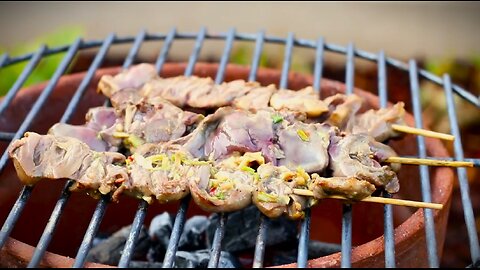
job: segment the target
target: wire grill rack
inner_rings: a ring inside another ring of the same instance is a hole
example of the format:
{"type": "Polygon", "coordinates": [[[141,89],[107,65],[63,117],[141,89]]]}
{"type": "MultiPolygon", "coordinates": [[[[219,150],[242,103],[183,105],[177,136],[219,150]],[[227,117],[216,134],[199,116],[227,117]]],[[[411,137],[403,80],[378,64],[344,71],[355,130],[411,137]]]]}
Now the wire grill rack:
{"type": "MultiPolygon", "coordinates": [[[[225,33],[209,33],[206,28],[202,28],[196,33],[180,33],[174,28],[165,34],[153,34],[143,30],[134,37],[118,37],[112,32],[104,40],[85,41],[79,37],[70,45],[52,48],[42,45],[35,52],[17,57],[11,57],[7,54],[0,55],[0,68],[24,61],[29,62],[0,104],[0,116],[8,108],[26,80],[43,57],[62,52],[67,52],[49,82],[40,95],[16,132],[12,133],[0,131],[0,140],[8,142],[18,139],[25,133],[64,73],[79,51],[100,47],[86,74],[69,103],[60,121],[64,124],[70,120],[95,73],[100,67],[111,47],[118,44],[133,44],[123,64],[123,69],[130,67],[143,43],[147,41],[165,41],[155,63],[157,71],[161,70],[175,40],[196,40],[184,74],[187,76],[192,74],[205,40],[225,40],[225,45],[215,80],[218,84],[224,80],[225,71],[234,42],[239,41],[255,42],[255,47],[248,80],[255,80],[260,61],[260,57],[265,43],[281,44],[285,46],[284,57],[279,88],[288,88],[288,77],[294,46],[315,50],[314,80],[313,87],[319,93],[325,51],[347,56],[345,80],[347,94],[352,94],[354,86],[355,58],[363,59],[377,63],[378,69],[378,93],[381,107],[386,107],[388,98],[386,69],[388,65],[409,74],[412,103],[416,128],[423,128],[419,89],[419,77],[442,86],[445,92],[451,131],[456,138],[454,145],[454,156],[451,160],[465,160],[474,162],[476,168],[480,165],[480,159],[465,159],[459,129],[453,96],[454,93],[480,108],[480,100],[469,92],[452,83],[448,74],[439,77],[417,67],[415,60],[410,60],[407,64],[386,56],[384,52],[372,53],[358,49],[351,43],[345,47],[325,42],[323,36],[315,40],[298,39],[290,32],[286,38],[267,36],[263,30],[253,34],[237,33],[234,27],[225,33]]],[[[465,221],[468,232],[472,266],[477,266],[480,258],[479,245],[466,171],[465,168],[457,168],[457,172],[461,195],[465,221]]],[[[69,186],[73,183],[70,179],[66,184],[46,226],[28,266],[33,267],[38,266],[51,240],[58,222],[70,197],[69,186]]],[[[110,199],[109,195],[104,195],[99,200],[76,256],[73,267],[83,267],[89,250],[103,218],[110,199]]],[[[162,267],[173,267],[181,233],[184,227],[190,196],[183,199],[177,212],[165,257],[162,267]]],[[[140,200],[118,267],[128,267],[132,257],[133,250],[148,209],[146,201],[140,200]]],[[[3,247],[29,199],[34,186],[24,186],[0,231],[0,248],[3,247]]],[[[341,267],[351,267],[352,231],[352,205],[344,204],[342,219],[341,254],[341,267]]],[[[392,205],[384,205],[384,216],[385,267],[395,267],[394,229],[392,209],[392,205]]],[[[424,215],[429,267],[439,267],[439,261],[435,235],[433,214],[430,209],[424,209],[424,215]]],[[[297,267],[308,267],[308,247],[310,228],[310,210],[307,209],[305,219],[301,221],[299,234],[297,267]]],[[[208,268],[218,266],[228,214],[221,214],[214,236],[208,268]]],[[[262,215],[254,254],[253,267],[262,267],[268,228],[266,217],[262,215]]],[[[423,202],[431,202],[431,194],[428,167],[419,166],[423,202]]],[[[418,158],[427,158],[425,139],[417,135],[418,158]]],[[[0,172],[6,167],[9,155],[5,151],[0,158],[0,172]]],[[[109,106],[108,99],[104,105],[109,106]]]]}

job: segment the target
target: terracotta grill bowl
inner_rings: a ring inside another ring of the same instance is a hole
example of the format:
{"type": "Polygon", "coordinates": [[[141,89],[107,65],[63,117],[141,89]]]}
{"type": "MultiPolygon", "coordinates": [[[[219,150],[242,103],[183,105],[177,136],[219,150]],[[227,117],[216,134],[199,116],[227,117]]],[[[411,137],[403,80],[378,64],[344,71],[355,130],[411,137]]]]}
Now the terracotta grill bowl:
{"type": "MultiPolygon", "coordinates": [[[[6,245],[0,252],[0,266],[11,267],[23,267],[27,265],[66,181],[43,181],[36,186],[6,245]]],[[[40,266],[45,267],[71,267],[91,217],[97,201],[82,193],[72,194],[56,229],[52,240],[40,266]]],[[[358,202],[353,207],[352,267],[384,267],[383,206],[378,204],[358,202]]],[[[395,233],[394,231],[396,267],[428,267],[423,210],[413,208],[393,206],[395,233]]],[[[79,73],[62,77],[51,95],[35,119],[29,130],[45,134],[51,125],[59,121],[70,100],[85,74],[79,73]]],[[[453,180],[453,171],[448,168],[430,168],[432,202],[444,204],[444,209],[434,211],[435,226],[439,255],[441,257],[451,199],[453,180]]],[[[311,239],[334,243],[341,243],[341,214],[342,205],[341,201],[326,199],[312,209],[311,229],[310,234],[311,239]]],[[[0,119],[2,131],[15,132],[46,84],[41,84],[22,89],[0,119]]],[[[111,203],[108,207],[100,228],[100,232],[112,233],[122,227],[131,224],[138,204],[137,199],[122,197],[120,203],[111,203]]],[[[13,168],[14,164],[10,163],[0,176],[0,220],[5,220],[22,187],[13,168]]],[[[121,71],[119,67],[98,70],[77,109],[70,124],[84,124],[84,116],[89,108],[102,105],[106,98],[96,93],[96,85],[103,74],[115,74],[121,71]]],[[[404,165],[399,174],[401,191],[394,197],[415,200],[421,200],[420,180],[418,166],[404,165]]],[[[409,135],[402,139],[390,143],[400,156],[417,155],[416,137],[409,135]]],[[[336,253],[331,255],[310,260],[309,267],[340,267],[341,253],[336,253]]],[[[154,216],[165,211],[175,213],[178,209],[179,203],[163,205],[154,202],[149,208],[144,224],[148,224],[154,216]]],[[[345,84],[322,78],[321,88],[322,98],[345,91],[345,84]]],[[[447,151],[439,140],[426,138],[427,156],[448,157],[447,151]]],[[[312,76],[290,73],[288,83],[289,89],[298,89],[312,84],[312,76]]],[[[225,81],[248,78],[249,69],[243,66],[229,65],[226,70],[225,81]]],[[[262,84],[278,83],[280,79],[280,71],[259,68],[257,79],[262,84]]],[[[186,63],[166,63],[161,73],[164,78],[183,74],[186,63]]],[[[198,63],[195,68],[195,75],[215,77],[218,64],[198,63]]],[[[365,98],[366,103],[363,109],[373,108],[378,109],[379,103],[377,96],[355,88],[355,93],[365,98]]],[[[187,217],[199,214],[209,214],[202,211],[192,202],[187,213],[187,217]]],[[[408,125],[413,126],[413,117],[409,113],[406,118],[408,125]]],[[[106,265],[87,263],[85,267],[106,267],[106,265]]],[[[2,152],[6,150],[7,143],[1,141],[0,148],[2,152]]],[[[294,263],[280,267],[294,267],[294,263]]]]}

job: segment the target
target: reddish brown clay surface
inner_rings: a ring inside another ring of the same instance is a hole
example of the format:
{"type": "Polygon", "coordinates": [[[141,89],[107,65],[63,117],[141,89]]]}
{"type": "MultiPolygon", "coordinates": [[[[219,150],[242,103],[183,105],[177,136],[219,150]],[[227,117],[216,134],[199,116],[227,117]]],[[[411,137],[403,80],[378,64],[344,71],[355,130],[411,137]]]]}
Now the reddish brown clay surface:
{"type": "MultiPolygon", "coordinates": [[[[14,229],[10,239],[0,253],[0,266],[14,267],[26,265],[41,234],[64,185],[64,181],[45,181],[38,184],[14,229]]],[[[70,267],[74,261],[69,257],[75,256],[96,204],[94,200],[84,194],[74,193],[69,200],[48,250],[41,264],[46,267],[70,267]]],[[[353,234],[352,267],[384,267],[383,210],[382,205],[359,202],[353,208],[353,234]]],[[[428,262],[426,252],[423,210],[394,206],[395,238],[395,251],[397,267],[426,267],[428,262]]],[[[85,74],[81,73],[62,77],[46,104],[36,117],[29,130],[41,133],[45,133],[51,125],[59,121],[69,101],[85,74]]],[[[434,211],[435,225],[439,255],[442,251],[452,191],[453,173],[450,168],[431,168],[430,173],[433,202],[444,204],[443,210],[434,211]]],[[[341,202],[333,200],[325,200],[312,209],[311,238],[329,242],[340,243],[341,229],[341,202]]],[[[42,84],[23,89],[0,119],[2,131],[16,131],[38,96],[47,84],[42,84]]],[[[110,233],[132,222],[138,202],[132,198],[124,197],[119,204],[110,204],[99,231],[110,233]]],[[[11,162],[0,176],[0,220],[5,220],[20,191],[21,187],[11,162]]],[[[102,105],[105,98],[95,92],[96,86],[101,75],[119,73],[119,67],[99,70],[89,87],[70,123],[79,124],[84,123],[84,116],[88,108],[102,105]]],[[[421,200],[418,168],[414,166],[404,166],[400,173],[401,191],[395,197],[416,200],[421,200]]],[[[400,155],[416,155],[415,137],[408,135],[404,139],[390,143],[400,155]]],[[[338,267],[340,263],[340,252],[325,257],[309,260],[309,267],[338,267]]],[[[275,70],[259,69],[257,80],[263,84],[279,84],[280,72],[275,70]]],[[[344,91],[345,87],[342,83],[323,79],[321,87],[322,98],[327,96],[344,91]]],[[[447,151],[438,139],[426,139],[428,156],[447,157],[447,151]]],[[[231,65],[226,70],[225,80],[247,79],[249,71],[246,67],[231,65]]],[[[147,225],[155,215],[165,211],[175,212],[178,208],[178,203],[166,205],[153,204],[149,209],[145,222],[147,225]]],[[[298,89],[312,84],[312,77],[296,74],[289,74],[289,88],[298,89]]],[[[186,65],[166,63],[161,74],[166,77],[182,75],[186,65]]],[[[195,69],[195,75],[215,77],[217,65],[198,63],[195,69]]],[[[376,96],[356,88],[354,92],[365,98],[367,102],[363,109],[378,108],[378,100],[376,96]]],[[[192,203],[189,208],[187,216],[198,214],[206,214],[192,203]]],[[[407,115],[406,120],[409,125],[413,125],[412,115],[407,115]]],[[[6,151],[7,143],[0,143],[0,152],[6,151]]],[[[89,263],[88,267],[104,266],[89,263]]],[[[296,265],[292,264],[281,267],[292,267],[296,265]]]]}

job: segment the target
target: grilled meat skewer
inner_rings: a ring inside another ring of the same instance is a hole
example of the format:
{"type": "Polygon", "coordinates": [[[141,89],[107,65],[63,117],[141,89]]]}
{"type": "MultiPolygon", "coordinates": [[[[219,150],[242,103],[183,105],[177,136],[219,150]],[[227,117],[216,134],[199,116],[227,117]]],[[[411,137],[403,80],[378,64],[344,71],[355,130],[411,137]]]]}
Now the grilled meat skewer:
{"type": "Polygon", "coordinates": [[[124,163],[125,158],[122,154],[114,152],[98,152],[91,150],[89,146],[82,142],[74,138],[49,135],[41,135],[31,132],[26,132],[24,137],[12,143],[9,149],[9,154],[13,161],[18,175],[21,181],[27,185],[32,185],[42,179],[70,179],[75,180],[75,184],[71,188],[71,190],[85,190],[93,195],[100,193],[105,194],[116,191],[118,185],[122,183],[129,178],[126,168],[120,164],[124,163]]]}
{"type": "Polygon", "coordinates": [[[162,97],[180,108],[187,107],[204,109],[211,108],[215,109],[226,106],[231,106],[243,109],[255,111],[266,108],[270,106],[278,110],[287,109],[306,113],[309,117],[316,117],[328,111],[328,107],[319,99],[311,86],[298,91],[283,89],[278,91],[273,84],[265,87],[256,82],[247,82],[243,80],[238,80],[217,84],[210,78],[202,78],[194,76],[181,76],[169,78],[162,78],[150,75],[155,73],[154,65],[140,64],[114,76],[108,75],[103,75],[98,86],[98,91],[110,98],[117,92],[123,89],[134,88],[144,97],[162,97]],[[136,78],[135,74],[147,74],[136,78]]]}
{"type": "MultiPolygon", "coordinates": [[[[365,165],[351,165],[365,170],[360,173],[348,171],[343,167],[339,169],[349,181],[340,183],[341,177],[327,178],[320,179],[317,174],[313,174],[311,179],[308,173],[299,165],[295,170],[282,166],[276,166],[271,162],[265,164],[265,160],[261,152],[232,153],[231,157],[216,161],[202,161],[194,157],[181,145],[163,144],[145,144],[138,148],[136,153],[126,159],[127,167],[118,165],[114,162],[124,162],[124,156],[118,153],[98,152],[89,149],[87,145],[73,138],[27,133],[25,137],[13,143],[10,152],[22,181],[27,184],[33,184],[41,178],[59,179],[68,178],[77,181],[73,189],[86,189],[91,192],[97,190],[103,194],[113,192],[115,199],[123,192],[142,198],[149,202],[154,198],[162,202],[177,200],[191,192],[196,203],[206,211],[221,212],[235,211],[248,205],[252,200],[265,215],[275,217],[284,214],[294,219],[302,217],[304,209],[312,204],[311,200],[294,194],[293,189],[311,189],[318,194],[339,194],[351,199],[361,199],[371,194],[375,189],[375,185],[381,187],[386,182],[375,182],[382,178],[380,171],[371,172],[365,169],[365,165]],[[360,186],[364,189],[359,193],[356,186],[360,186]],[[79,155],[83,158],[73,158],[79,155]]],[[[375,154],[361,155],[356,152],[357,156],[361,156],[366,159],[375,154]]],[[[391,152],[387,151],[376,156],[383,156],[391,152]]],[[[336,167],[330,163],[329,167],[335,171],[336,167]]],[[[371,152],[376,147],[365,150],[371,152]]]]}
{"type": "Polygon", "coordinates": [[[345,131],[353,133],[368,133],[378,141],[382,142],[390,138],[400,138],[404,134],[392,129],[391,124],[405,125],[404,118],[405,113],[402,102],[391,108],[376,110],[370,110],[362,114],[357,114],[362,105],[363,101],[359,96],[338,94],[328,97],[324,100],[319,100],[313,88],[309,87],[296,91],[285,89],[277,90],[273,84],[266,87],[261,86],[256,82],[246,82],[242,80],[237,80],[223,83],[218,85],[210,78],[189,77],[181,76],[170,78],[160,78],[156,73],[154,66],[149,64],[140,64],[114,76],[108,75],[103,76],[98,86],[98,90],[111,99],[114,107],[123,107],[118,105],[132,99],[141,100],[142,98],[147,100],[160,97],[167,100],[180,108],[188,107],[200,109],[215,109],[226,106],[232,106],[237,108],[256,112],[270,107],[276,110],[289,110],[304,113],[311,119],[318,119],[345,131]]]}

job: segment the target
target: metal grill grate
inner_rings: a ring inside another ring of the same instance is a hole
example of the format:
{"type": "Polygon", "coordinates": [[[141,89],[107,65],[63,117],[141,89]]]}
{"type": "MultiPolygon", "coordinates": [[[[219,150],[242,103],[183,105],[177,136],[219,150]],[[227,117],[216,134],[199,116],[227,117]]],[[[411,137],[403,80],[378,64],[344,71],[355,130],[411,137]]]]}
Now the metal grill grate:
{"type": "MultiPolygon", "coordinates": [[[[29,127],[73,59],[80,50],[101,47],[59,122],[65,123],[70,120],[95,73],[101,65],[112,44],[133,44],[123,64],[123,70],[131,66],[143,42],[163,40],[164,44],[155,64],[157,71],[161,71],[173,42],[182,39],[195,40],[195,45],[184,74],[187,76],[192,74],[205,39],[218,40],[225,40],[225,46],[215,80],[216,83],[222,83],[233,44],[235,40],[255,42],[255,48],[249,78],[250,82],[255,80],[264,43],[285,44],[285,52],[280,84],[281,89],[288,86],[288,74],[294,47],[301,47],[315,50],[315,60],[313,88],[319,93],[325,51],[346,55],[346,78],[347,94],[352,94],[354,86],[354,61],[356,57],[378,63],[378,93],[381,107],[387,107],[387,82],[386,69],[387,65],[409,73],[412,101],[416,127],[422,127],[421,110],[419,99],[419,76],[444,87],[450,124],[451,132],[457,139],[454,144],[455,156],[452,160],[464,160],[463,151],[453,97],[453,92],[480,108],[480,100],[459,86],[452,84],[448,75],[441,78],[418,68],[415,61],[411,60],[408,65],[392,58],[387,58],[383,51],[377,54],[356,49],[352,43],[346,47],[324,42],[323,37],[316,40],[297,39],[291,32],[287,38],[267,37],[263,31],[253,34],[237,33],[234,28],[223,34],[211,34],[204,27],[197,33],[178,33],[174,28],[167,34],[150,34],[143,30],[135,37],[118,37],[113,33],[103,40],[86,42],[79,38],[71,45],[54,48],[43,46],[33,53],[18,57],[11,57],[6,54],[0,55],[0,68],[23,61],[30,61],[0,104],[0,116],[4,113],[28,77],[43,57],[61,52],[67,52],[51,79],[16,132],[0,132],[0,140],[8,142],[20,138],[29,127]]],[[[469,237],[472,265],[477,265],[480,258],[479,246],[466,172],[465,168],[458,168],[457,172],[460,186],[464,214],[469,237]]],[[[68,188],[73,182],[68,180],[36,248],[28,267],[38,266],[49,244],[70,195],[68,188]]],[[[76,257],[74,267],[82,267],[104,215],[110,199],[109,196],[102,196],[97,205],[76,257]]],[[[191,197],[186,197],[181,203],[175,219],[163,266],[172,268],[191,197]]],[[[149,205],[141,199],[118,267],[128,267],[149,205]]],[[[10,212],[0,232],[0,248],[3,247],[31,195],[33,187],[25,186],[10,212]]],[[[352,205],[344,204],[342,222],[342,248],[341,267],[351,267],[352,231],[352,205]]],[[[385,267],[395,267],[394,233],[392,206],[384,205],[385,267]]],[[[433,215],[431,210],[425,209],[424,216],[429,265],[434,268],[439,266],[434,229],[433,215]]],[[[298,267],[308,267],[308,247],[310,228],[310,210],[307,210],[305,220],[301,221],[298,246],[298,267]]],[[[217,267],[220,255],[228,215],[222,213],[215,232],[208,267],[217,267]]],[[[253,267],[262,267],[268,228],[265,216],[262,215],[254,255],[253,267]]],[[[428,168],[421,166],[420,171],[422,197],[425,202],[431,201],[431,197],[428,168]]],[[[425,142],[422,136],[417,136],[419,158],[426,158],[425,142]]],[[[5,151],[0,158],[0,172],[4,169],[9,158],[5,151]]],[[[480,164],[480,159],[464,159],[473,162],[477,168],[480,164]]]]}

